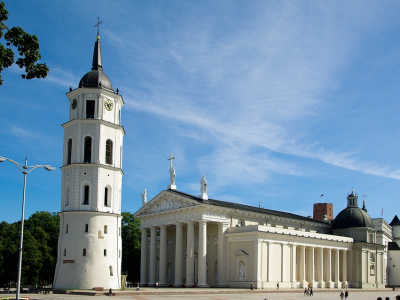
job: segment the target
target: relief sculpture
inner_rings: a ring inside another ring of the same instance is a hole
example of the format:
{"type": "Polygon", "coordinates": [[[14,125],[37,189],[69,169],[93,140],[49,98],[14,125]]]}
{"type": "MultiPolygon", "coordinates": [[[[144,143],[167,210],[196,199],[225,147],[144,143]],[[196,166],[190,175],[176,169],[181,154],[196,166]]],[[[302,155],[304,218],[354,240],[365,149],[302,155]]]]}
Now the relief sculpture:
{"type": "Polygon", "coordinates": [[[151,211],[152,213],[159,212],[176,209],[187,207],[193,205],[186,202],[183,202],[179,200],[173,200],[172,198],[168,198],[170,199],[165,200],[161,203],[160,204],[156,204],[152,207],[151,211]]]}

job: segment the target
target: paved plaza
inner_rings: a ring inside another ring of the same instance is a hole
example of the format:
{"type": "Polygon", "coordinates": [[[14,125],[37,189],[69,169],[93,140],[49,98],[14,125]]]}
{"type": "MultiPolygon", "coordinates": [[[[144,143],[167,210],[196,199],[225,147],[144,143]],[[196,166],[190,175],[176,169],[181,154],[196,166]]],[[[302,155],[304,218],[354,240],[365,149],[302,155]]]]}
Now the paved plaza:
{"type": "MultiPolygon", "coordinates": [[[[302,290],[260,290],[250,291],[250,289],[220,289],[212,288],[206,289],[162,288],[157,289],[151,288],[141,288],[140,293],[130,289],[122,291],[116,291],[116,295],[111,297],[115,299],[137,299],[143,300],[147,299],[156,300],[161,299],[165,300],[174,299],[190,299],[228,300],[236,299],[241,300],[286,299],[284,300],[306,299],[310,296],[304,296],[302,290]]],[[[390,289],[376,290],[361,290],[349,289],[349,300],[376,300],[379,296],[384,300],[387,296],[391,300],[396,300],[396,295],[400,295],[400,291],[394,291],[390,289]]],[[[30,300],[41,299],[53,300],[95,299],[99,300],[111,298],[110,296],[101,295],[88,291],[87,295],[53,294],[48,295],[36,294],[24,294],[20,296],[30,297],[30,300]]],[[[340,290],[315,290],[313,299],[324,300],[340,300],[340,290]]],[[[0,294],[0,298],[6,296],[10,296],[10,294],[0,294]]]]}

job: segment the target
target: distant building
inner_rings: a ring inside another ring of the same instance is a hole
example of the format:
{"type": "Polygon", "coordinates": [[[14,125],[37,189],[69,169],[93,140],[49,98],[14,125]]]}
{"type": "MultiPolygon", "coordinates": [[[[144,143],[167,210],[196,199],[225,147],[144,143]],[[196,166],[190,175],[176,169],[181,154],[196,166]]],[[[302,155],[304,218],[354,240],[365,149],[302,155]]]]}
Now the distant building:
{"type": "Polygon", "coordinates": [[[315,203],[313,209],[313,219],[318,220],[332,220],[334,219],[333,214],[333,204],[331,203],[315,203]]]}
{"type": "Polygon", "coordinates": [[[387,268],[388,278],[388,285],[393,286],[400,286],[400,221],[397,214],[389,225],[392,227],[392,231],[393,241],[388,243],[388,264],[387,268]]]}

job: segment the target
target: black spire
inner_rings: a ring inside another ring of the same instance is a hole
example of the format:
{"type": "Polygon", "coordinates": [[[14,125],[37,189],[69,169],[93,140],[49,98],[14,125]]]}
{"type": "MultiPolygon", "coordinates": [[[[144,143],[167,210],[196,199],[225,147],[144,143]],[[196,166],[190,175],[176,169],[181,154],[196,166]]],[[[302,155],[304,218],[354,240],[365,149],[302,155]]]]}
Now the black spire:
{"type": "Polygon", "coordinates": [[[392,221],[389,225],[393,227],[395,225],[399,225],[400,223],[400,221],[397,215],[396,215],[392,221]]]}
{"type": "Polygon", "coordinates": [[[363,199],[363,204],[362,211],[363,209],[366,213],[367,211],[365,204],[365,199],[363,199]]]}
{"type": "Polygon", "coordinates": [[[113,88],[111,82],[108,77],[103,71],[102,64],[101,50],[101,46],[99,32],[99,25],[103,22],[98,19],[98,23],[94,26],[98,27],[97,32],[96,42],[95,43],[93,56],[92,67],[91,71],[85,74],[80,81],[79,88],[105,88],[113,91],[113,88]]]}
{"type": "Polygon", "coordinates": [[[103,70],[102,68],[101,49],[101,44],[99,41],[100,37],[98,36],[97,35],[97,40],[95,43],[94,49],[92,66],[92,70],[103,70]]]}

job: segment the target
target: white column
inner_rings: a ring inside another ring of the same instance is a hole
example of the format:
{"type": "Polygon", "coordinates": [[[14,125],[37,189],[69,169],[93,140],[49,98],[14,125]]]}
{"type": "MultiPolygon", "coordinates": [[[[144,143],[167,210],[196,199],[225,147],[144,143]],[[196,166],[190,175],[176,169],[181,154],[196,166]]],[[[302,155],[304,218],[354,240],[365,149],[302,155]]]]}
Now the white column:
{"type": "Polygon", "coordinates": [[[327,268],[326,275],[327,273],[326,284],[327,282],[327,287],[331,288],[333,287],[332,278],[331,273],[332,275],[332,266],[331,262],[332,260],[331,255],[332,249],[328,248],[327,251],[327,265],[326,263],[327,268]]]}
{"type": "Polygon", "coordinates": [[[148,264],[147,266],[148,238],[148,228],[141,228],[141,260],[140,279],[140,285],[143,286],[147,284],[148,282],[147,274],[147,270],[148,264]]]}
{"type": "Polygon", "coordinates": [[[262,243],[257,239],[258,240],[254,241],[254,257],[253,259],[254,273],[253,273],[255,285],[256,288],[260,288],[262,279],[261,280],[262,265],[261,261],[262,243]]]}
{"type": "Polygon", "coordinates": [[[305,288],[307,287],[306,274],[306,266],[305,262],[306,262],[305,258],[306,250],[305,246],[301,246],[301,277],[302,287],[305,288]]]}
{"type": "Polygon", "coordinates": [[[159,265],[159,281],[160,279],[159,285],[162,286],[167,286],[167,226],[163,224],[160,228],[160,251],[159,258],[160,256],[159,265]]]}
{"type": "Polygon", "coordinates": [[[272,254],[271,247],[272,243],[271,242],[267,242],[268,246],[268,259],[267,274],[267,278],[268,282],[272,282],[272,254]]]}
{"type": "Polygon", "coordinates": [[[297,268],[296,263],[296,252],[297,248],[296,245],[292,245],[292,247],[291,252],[292,250],[291,257],[291,281],[292,283],[296,283],[297,282],[296,277],[297,268]]]}
{"type": "Polygon", "coordinates": [[[286,244],[281,243],[281,277],[280,281],[282,282],[286,282],[287,281],[286,279],[287,275],[286,273],[287,269],[287,265],[288,261],[286,255],[286,244]]]}
{"type": "Polygon", "coordinates": [[[334,262],[335,262],[334,266],[335,282],[335,286],[336,288],[340,288],[339,273],[340,269],[339,260],[339,250],[337,249],[335,249],[335,257],[334,262]]]}
{"type": "Polygon", "coordinates": [[[315,279],[315,249],[314,247],[310,247],[310,253],[309,258],[310,256],[309,271],[311,274],[310,278],[310,286],[313,288],[317,287],[315,279]]]}
{"type": "Polygon", "coordinates": [[[321,246],[319,253],[319,286],[320,288],[324,288],[325,287],[324,276],[324,250],[321,246]]]}
{"type": "Polygon", "coordinates": [[[194,221],[193,223],[192,221],[187,223],[187,247],[186,268],[186,282],[185,286],[188,287],[192,287],[194,284],[194,221]]]}
{"type": "Polygon", "coordinates": [[[183,255],[182,250],[183,232],[182,223],[178,223],[180,224],[176,224],[176,235],[175,256],[175,278],[174,287],[181,287],[183,279],[182,278],[182,265],[183,255]]]}
{"type": "Polygon", "coordinates": [[[222,223],[218,223],[218,250],[217,275],[217,283],[216,287],[225,287],[226,285],[225,260],[225,256],[228,257],[227,253],[225,253],[224,248],[224,244],[225,240],[224,235],[226,229],[226,225],[222,223]]]}
{"type": "Polygon", "coordinates": [[[200,221],[199,222],[199,243],[198,264],[198,282],[197,286],[200,287],[208,287],[207,282],[206,272],[207,272],[206,268],[207,254],[207,222],[203,220],[202,220],[200,221]]]}
{"type": "Polygon", "coordinates": [[[157,265],[157,227],[151,227],[150,246],[150,271],[149,286],[154,286],[156,282],[156,275],[157,269],[156,271],[157,265]]]}
{"type": "Polygon", "coordinates": [[[343,254],[342,267],[342,280],[344,287],[346,287],[348,283],[347,282],[347,250],[343,250],[343,254]]]}

